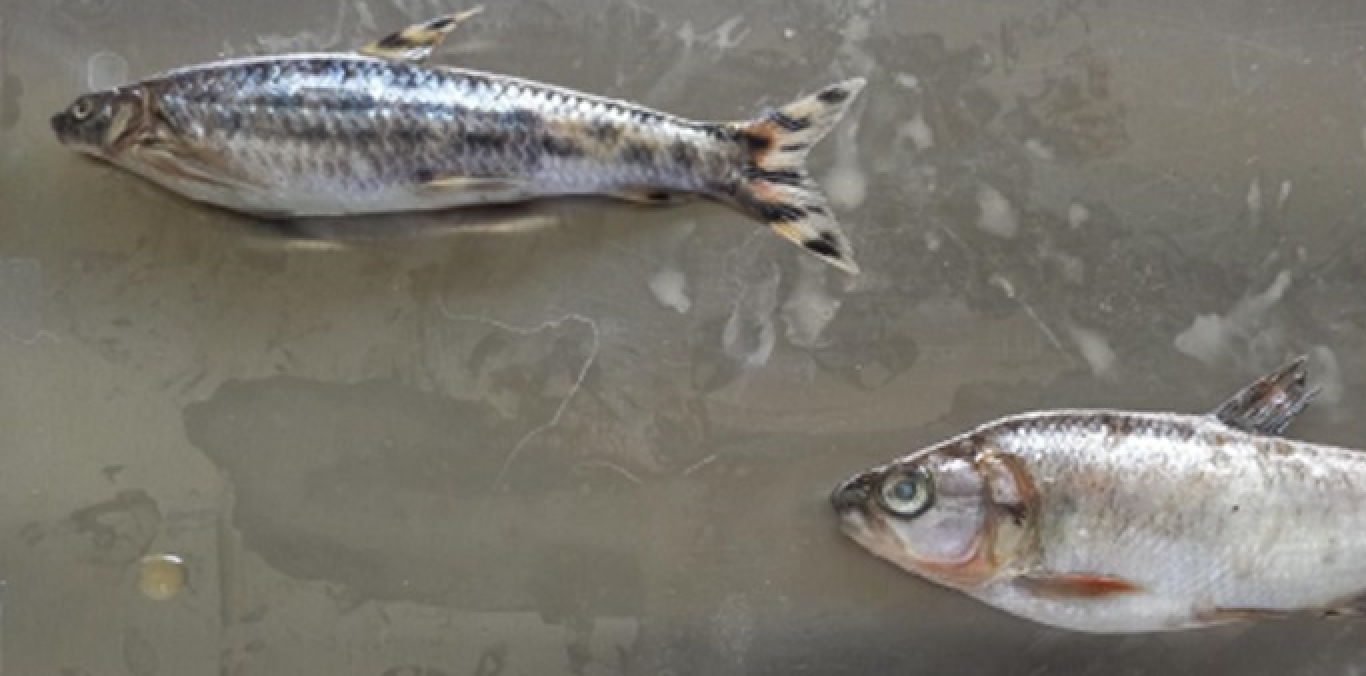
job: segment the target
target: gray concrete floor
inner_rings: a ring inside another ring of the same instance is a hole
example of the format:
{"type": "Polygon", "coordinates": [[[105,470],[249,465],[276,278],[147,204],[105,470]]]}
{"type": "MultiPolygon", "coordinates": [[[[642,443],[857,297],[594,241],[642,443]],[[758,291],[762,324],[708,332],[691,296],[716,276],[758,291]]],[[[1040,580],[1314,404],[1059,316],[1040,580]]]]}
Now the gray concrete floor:
{"type": "Polygon", "coordinates": [[[1293,353],[1310,352],[1326,394],[1291,433],[1319,441],[1366,446],[1366,213],[1366,3],[1271,0],[717,2],[495,2],[437,58],[631,99],[693,117],[738,119],[839,78],[863,73],[871,83],[851,117],[812,157],[866,270],[857,280],[810,264],[793,248],[729,212],[702,204],[663,212],[600,204],[553,204],[535,212],[556,225],[529,232],[399,238],[329,249],[293,247],[236,217],[200,208],[68,152],[52,139],[46,118],[84,89],[224,55],[350,48],[404,23],[458,7],[435,1],[0,0],[0,441],[0,664],[5,675],[330,674],[434,676],[473,674],[1361,674],[1366,661],[1366,622],[1280,622],[1164,636],[1088,638],[1026,624],[882,565],[838,536],[824,496],[841,477],[1000,414],[1067,405],[1200,411],[1293,353]],[[163,552],[185,557],[190,588],[171,601],[153,602],[138,590],[139,558],[163,552]]]}

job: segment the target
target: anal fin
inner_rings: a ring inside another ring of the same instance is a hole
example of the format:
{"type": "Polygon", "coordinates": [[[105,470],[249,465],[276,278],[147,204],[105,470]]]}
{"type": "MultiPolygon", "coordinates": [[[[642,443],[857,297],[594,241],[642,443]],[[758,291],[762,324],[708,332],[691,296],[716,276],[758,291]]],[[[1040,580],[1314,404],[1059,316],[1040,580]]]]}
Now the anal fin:
{"type": "Polygon", "coordinates": [[[657,206],[673,206],[688,202],[691,198],[685,194],[653,187],[643,186],[639,187],[624,187],[614,190],[610,193],[612,197],[637,204],[657,206]]]}
{"type": "Polygon", "coordinates": [[[1283,619],[1295,614],[1291,611],[1272,609],[1247,607],[1241,608],[1230,608],[1216,607],[1196,612],[1196,619],[1203,624],[1214,625],[1246,621],[1283,619]]]}
{"type": "Polygon", "coordinates": [[[449,33],[461,23],[483,11],[483,6],[477,6],[469,10],[439,17],[406,27],[379,40],[358,49],[359,53],[389,60],[422,64],[441,43],[449,33]]]}
{"type": "Polygon", "coordinates": [[[1220,405],[1212,415],[1226,425],[1246,432],[1267,435],[1280,435],[1295,417],[1305,409],[1319,390],[1306,385],[1306,356],[1301,356],[1291,362],[1242,389],[1220,405]]]}
{"type": "Polygon", "coordinates": [[[1062,574],[1034,574],[1019,577],[1014,580],[1015,585],[1037,596],[1052,599],[1095,599],[1143,591],[1141,586],[1122,577],[1090,573],[1066,573],[1062,574]]]}

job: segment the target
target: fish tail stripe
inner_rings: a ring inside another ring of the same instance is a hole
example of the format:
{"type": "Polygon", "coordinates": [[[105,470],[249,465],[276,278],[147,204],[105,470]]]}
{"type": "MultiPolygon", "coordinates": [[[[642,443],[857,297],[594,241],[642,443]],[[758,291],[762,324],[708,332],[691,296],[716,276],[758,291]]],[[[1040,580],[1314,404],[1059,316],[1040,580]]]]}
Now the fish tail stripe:
{"type": "Polygon", "coordinates": [[[846,113],[866,83],[862,77],[825,87],[816,93],[778,108],[766,111],[756,120],[734,124],[736,135],[748,153],[748,161],[741,169],[742,182],[736,196],[742,210],[769,225],[774,231],[836,267],[855,275],[859,271],[847,239],[831,213],[826,196],[806,169],[805,162],[810,149],[830,132],[846,113]]]}

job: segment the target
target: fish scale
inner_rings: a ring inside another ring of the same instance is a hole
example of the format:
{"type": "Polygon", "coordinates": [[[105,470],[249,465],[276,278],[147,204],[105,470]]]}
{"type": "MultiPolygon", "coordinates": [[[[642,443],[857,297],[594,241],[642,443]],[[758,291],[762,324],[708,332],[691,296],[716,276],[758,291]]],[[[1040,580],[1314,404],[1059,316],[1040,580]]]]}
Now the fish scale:
{"type": "Polygon", "coordinates": [[[1366,452],[1281,437],[1284,426],[1304,409],[1316,392],[1305,385],[1304,357],[1243,389],[1207,415],[1099,410],[1053,410],[1005,417],[841,482],[831,497],[845,533],[881,558],[1003,610],[1048,625],[1085,632],[1128,633],[1203,627],[1259,617],[1282,617],[1303,613],[1338,616],[1366,611],[1366,452]]]}
{"type": "MultiPolygon", "coordinates": [[[[665,159],[647,164],[626,164],[609,157],[556,158],[544,152],[547,119],[601,120],[620,127],[636,124],[626,112],[608,112],[604,105],[537,87],[506,84],[494,88],[483,78],[460,74],[422,72],[416,67],[356,57],[303,57],[269,65],[245,62],[168,75],[161,105],[172,127],[197,141],[217,144],[225,155],[246,152],[260,174],[277,178],[282,174],[314,172],[317,163],[343,159],[359,161],[348,174],[327,173],[337,191],[414,186],[423,175],[449,174],[527,178],[547,193],[565,189],[599,191],[622,185],[653,183],[676,189],[696,189],[707,183],[727,180],[725,174],[700,174],[670,165],[665,159]]],[[[660,146],[685,137],[695,142],[709,138],[706,132],[682,121],[636,116],[655,125],[645,136],[660,146]]],[[[311,190],[326,190],[327,182],[310,183],[311,190]]]]}
{"type": "Polygon", "coordinates": [[[843,271],[858,273],[850,247],[822,191],[803,166],[809,151],[841,119],[865,83],[860,77],[836,84],[745,121],[714,122],[693,120],[634,104],[511,76],[424,63],[443,36],[474,10],[410,26],[354,52],[263,56],[188,66],[117,88],[83,95],[51,120],[62,142],[119,166],[196,201],[270,218],[365,215],[527,201],[540,198],[598,195],[655,205],[674,204],[689,195],[729,206],[843,271]]]}

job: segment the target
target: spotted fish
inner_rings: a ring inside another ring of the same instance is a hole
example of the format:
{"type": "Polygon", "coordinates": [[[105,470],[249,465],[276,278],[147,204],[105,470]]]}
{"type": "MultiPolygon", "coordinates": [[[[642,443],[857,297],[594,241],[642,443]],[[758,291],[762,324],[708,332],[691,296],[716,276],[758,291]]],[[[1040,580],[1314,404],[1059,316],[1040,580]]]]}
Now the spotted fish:
{"type": "Polygon", "coordinates": [[[1287,439],[1280,434],[1317,392],[1307,387],[1303,356],[1240,391],[1213,412],[1203,415],[1071,410],[1013,415],[856,475],[838,485],[831,497],[842,531],[879,558],[1004,611],[1046,625],[1083,632],[1134,633],[1205,627],[1258,618],[1359,615],[1366,606],[1366,452],[1287,439]]]}
{"type": "Polygon", "coordinates": [[[296,54],[229,60],[183,68],[114,89],[82,95],[50,121],[61,143],[112,163],[194,200],[267,218],[332,216],[443,209],[480,204],[506,204],[550,197],[600,195],[650,204],[672,204],[694,196],[726,204],[842,270],[859,271],[826,197],[804,166],[808,151],[837,124],[865,85],[864,79],[849,79],[743,122],[699,122],[629,103],[509,76],[428,64],[431,53],[452,29],[479,9],[413,25],[350,53],[296,54]]]}

